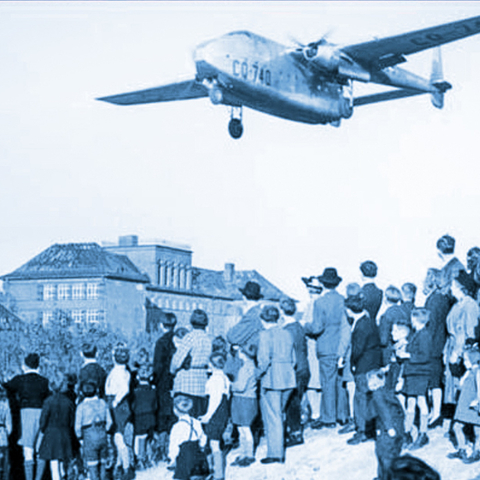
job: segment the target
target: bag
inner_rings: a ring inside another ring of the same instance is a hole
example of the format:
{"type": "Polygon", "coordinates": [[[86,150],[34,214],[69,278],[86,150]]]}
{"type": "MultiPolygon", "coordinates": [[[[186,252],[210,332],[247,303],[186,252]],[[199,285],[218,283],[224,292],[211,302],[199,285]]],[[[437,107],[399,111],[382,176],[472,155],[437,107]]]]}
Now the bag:
{"type": "Polygon", "coordinates": [[[178,455],[175,462],[175,471],[174,478],[181,480],[190,480],[191,477],[206,477],[210,472],[206,455],[199,445],[199,440],[192,440],[193,426],[193,421],[189,424],[191,428],[190,432],[189,439],[181,444],[178,455]]]}

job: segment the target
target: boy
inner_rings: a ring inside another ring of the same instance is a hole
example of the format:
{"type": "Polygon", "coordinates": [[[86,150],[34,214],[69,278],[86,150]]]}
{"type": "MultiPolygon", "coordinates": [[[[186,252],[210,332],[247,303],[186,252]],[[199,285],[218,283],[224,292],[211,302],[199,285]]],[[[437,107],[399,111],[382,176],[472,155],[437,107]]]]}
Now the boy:
{"type": "Polygon", "coordinates": [[[79,392],[82,393],[82,385],[88,381],[93,381],[96,385],[99,398],[104,398],[106,374],[105,370],[99,365],[96,359],[97,353],[97,346],[91,343],[87,342],[82,345],[82,356],[84,360],[84,363],[79,373],[79,392]]]}
{"type": "Polygon", "coordinates": [[[77,408],[75,419],[75,433],[83,445],[83,456],[87,466],[91,480],[106,480],[106,462],[108,453],[107,440],[107,431],[112,427],[112,420],[108,406],[104,400],[99,398],[97,394],[97,386],[96,382],[90,380],[82,384],[82,395],[83,399],[77,408]]]}
{"type": "Polygon", "coordinates": [[[425,327],[428,322],[430,312],[424,308],[414,308],[411,319],[414,332],[409,341],[405,352],[401,351],[397,353],[400,357],[406,359],[403,372],[404,380],[403,392],[407,398],[407,407],[405,429],[407,433],[406,441],[407,445],[412,451],[421,448],[430,442],[427,435],[428,417],[428,409],[426,398],[431,375],[431,355],[432,345],[430,333],[425,327]],[[420,424],[418,436],[414,443],[412,441],[412,432],[415,414],[415,409],[417,405],[420,411],[420,424]]]}
{"type": "Polygon", "coordinates": [[[370,404],[370,411],[372,416],[376,418],[377,433],[375,443],[375,451],[378,461],[378,480],[386,480],[388,471],[393,460],[400,455],[404,436],[404,411],[399,401],[391,390],[385,388],[385,369],[380,369],[371,371],[367,373],[367,380],[368,388],[372,393],[370,404]]]}
{"type": "Polygon", "coordinates": [[[193,399],[186,395],[180,394],[176,394],[174,400],[174,413],[178,417],[178,421],[174,424],[170,433],[169,442],[169,455],[170,463],[167,468],[174,471],[174,479],[189,480],[191,476],[206,476],[209,472],[205,453],[203,451],[207,441],[207,437],[203,431],[200,421],[190,415],[193,405],[193,399]]]}

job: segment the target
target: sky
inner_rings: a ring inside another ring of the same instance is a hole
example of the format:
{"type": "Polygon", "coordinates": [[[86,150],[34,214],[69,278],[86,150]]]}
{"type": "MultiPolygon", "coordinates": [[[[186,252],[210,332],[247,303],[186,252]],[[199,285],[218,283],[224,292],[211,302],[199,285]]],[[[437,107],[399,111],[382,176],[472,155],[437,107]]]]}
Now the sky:
{"type": "MultiPolygon", "coordinates": [[[[480,206],[478,147],[480,96],[477,85],[480,74],[480,35],[442,46],[445,79],[453,85],[442,110],[435,110],[426,96],[360,107],[339,128],[290,122],[247,109],[243,110],[244,136],[237,142],[228,136],[229,108],[210,104],[209,99],[125,107],[95,101],[97,97],[151,87],[195,76],[193,53],[197,44],[235,30],[249,30],[291,47],[293,39],[307,43],[328,34],[328,41],[345,45],[480,15],[480,2],[0,2],[0,130],[0,274],[9,273],[54,243],[115,241],[119,235],[137,234],[142,242],[157,238],[191,246],[195,266],[221,270],[226,262],[234,262],[237,269],[255,269],[294,298],[306,297],[300,277],[321,274],[325,267],[335,266],[346,283],[359,280],[359,263],[370,258],[379,265],[379,285],[421,282],[427,267],[436,265],[435,241],[447,232],[457,239],[457,254],[463,262],[468,248],[480,244],[479,214],[480,206]]],[[[403,67],[429,77],[432,54],[428,51],[411,56],[403,67]]],[[[356,93],[365,93],[365,85],[355,86],[356,93]]]]}

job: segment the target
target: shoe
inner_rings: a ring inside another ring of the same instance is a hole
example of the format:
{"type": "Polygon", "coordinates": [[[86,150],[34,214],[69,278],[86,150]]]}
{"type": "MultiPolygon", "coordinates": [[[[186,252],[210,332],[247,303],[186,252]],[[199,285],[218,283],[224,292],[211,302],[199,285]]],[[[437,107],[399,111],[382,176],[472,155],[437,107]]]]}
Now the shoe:
{"type": "Polygon", "coordinates": [[[402,446],[403,449],[407,449],[413,444],[413,440],[412,436],[410,432],[409,432],[404,435],[404,440],[402,446]]]}
{"type": "Polygon", "coordinates": [[[328,423],[330,422],[324,422],[319,419],[310,424],[312,429],[332,428],[336,427],[336,423],[334,422],[328,423]]]}
{"type": "Polygon", "coordinates": [[[235,460],[229,465],[234,466],[239,466],[240,462],[244,460],[247,457],[237,456],[235,460]]]}
{"type": "Polygon", "coordinates": [[[428,424],[428,428],[431,429],[444,426],[443,425],[443,417],[439,416],[433,421],[428,424]]]}
{"type": "Polygon", "coordinates": [[[242,467],[247,467],[251,465],[251,464],[255,462],[255,458],[253,457],[244,457],[238,462],[237,466],[242,467]]]}
{"type": "Polygon", "coordinates": [[[364,442],[368,441],[368,439],[364,433],[356,432],[351,438],[347,440],[347,444],[352,445],[357,445],[364,442]]]}
{"type": "Polygon", "coordinates": [[[460,449],[453,452],[447,454],[447,458],[452,459],[461,459],[462,461],[467,459],[468,457],[465,449],[460,449]]]}
{"type": "Polygon", "coordinates": [[[268,457],[261,459],[261,463],[264,464],[279,463],[283,463],[283,459],[278,457],[268,457]]]}
{"type": "Polygon", "coordinates": [[[470,457],[464,458],[462,460],[464,464],[471,464],[480,461],[480,451],[477,451],[473,453],[472,454],[470,457]]]}
{"type": "Polygon", "coordinates": [[[424,433],[420,434],[419,435],[415,441],[409,448],[411,450],[417,450],[423,447],[429,443],[429,437],[424,433]]]}
{"type": "Polygon", "coordinates": [[[298,445],[304,444],[304,439],[302,433],[303,432],[297,432],[290,434],[285,440],[285,447],[290,447],[298,445]]]}
{"type": "Polygon", "coordinates": [[[352,423],[348,423],[339,430],[338,433],[344,435],[342,434],[352,433],[356,429],[355,425],[353,421],[350,422],[352,423]]]}

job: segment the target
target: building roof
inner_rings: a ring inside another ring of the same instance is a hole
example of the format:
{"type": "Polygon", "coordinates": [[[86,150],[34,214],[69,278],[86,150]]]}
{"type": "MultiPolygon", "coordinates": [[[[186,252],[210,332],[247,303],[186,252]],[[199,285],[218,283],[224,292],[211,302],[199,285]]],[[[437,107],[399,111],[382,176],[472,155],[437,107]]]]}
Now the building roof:
{"type": "Polygon", "coordinates": [[[71,243],[67,244],[56,244],[48,248],[12,273],[0,277],[4,280],[27,280],[81,278],[104,277],[122,280],[146,283],[150,281],[147,275],[141,273],[135,265],[125,256],[111,253],[95,243],[71,243]]]}
{"type": "Polygon", "coordinates": [[[235,271],[232,276],[231,280],[226,280],[224,271],[216,271],[199,268],[193,268],[192,275],[192,292],[210,296],[228,298],[232,300],[242,300],[243,296],[239,289],[244,287],[247,281],[253,281],[258,283],[261,288],[261,292],[266,300],[278,301],[286,295],[255,270],[247,271],[235,271]]]}

